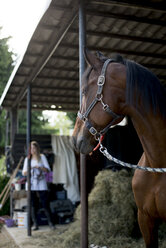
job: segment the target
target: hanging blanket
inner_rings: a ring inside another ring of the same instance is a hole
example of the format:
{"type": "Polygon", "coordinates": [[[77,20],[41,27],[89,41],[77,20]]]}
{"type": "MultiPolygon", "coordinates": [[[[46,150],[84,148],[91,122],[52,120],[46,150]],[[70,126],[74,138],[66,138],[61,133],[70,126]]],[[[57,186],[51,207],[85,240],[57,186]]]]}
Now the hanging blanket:
{"type": "Polygon", "coordinates": [[[60,136],[52,135],[52,148],[55,155],[55,159],[53,167],[53,183],[58,184],[64,184],[64,187],[67,191],[67,197],[74,203],[80,201],[80,197],[78,179],[78,175],[77,171],[75,155],[72,147],[70,141],[70,137],[68,136],[60,136]]]}

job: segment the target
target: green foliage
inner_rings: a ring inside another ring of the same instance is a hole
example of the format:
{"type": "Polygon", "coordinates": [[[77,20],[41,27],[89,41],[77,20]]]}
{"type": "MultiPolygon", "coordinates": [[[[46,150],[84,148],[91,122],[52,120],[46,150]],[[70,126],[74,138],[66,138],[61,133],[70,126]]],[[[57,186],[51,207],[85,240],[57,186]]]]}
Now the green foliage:
{"type": "Polygon", "coordinates": [[[6,171],[5,160],[5,156],[1,156],[0,159],[0,176],[6,175],[6,171]]]}
{"type": "Polygon", "coordinates": [[[48,117],[49,123],[44,127],[47,128],[50,130],[54,130],[54,134],[57,134],[55,133],[62,135],[70,135],[70,131],[72,128],[73,124],[69,117],[68,117],[66,112],[56,111],[55,112],[51,117],[53,117],[54,118],[50,118],[50,115],[51,114],[45,113],[46,114],[44,115],[48,117]]]}
{"type": "MultiPolygon", "coordinates": [[[[13,60],[12,58],[13,54],[10,50],[9,52],[8,41],[11,37],[6,37],[8,38],[0,38],[0,95],[1,95],[8,80],[10,76],[13,69],[13,60]]],[[[0,30],[2,29],[0,26],[0,30]]]]}
{"type": "MultiPolygon", "coordinates": [[[[13,58],[12,60],[13,53],[9,51],[9,48],[7,43],[10,38],[11,37],[6,37],[8,38],[0,38],[0,96],[1,96],[3,91],[10,76],[13,69],[13,58]]],[[[5,140],[5,120],[4,118],[6,113],[4,112],[6,111],[2,111],[0,117],[0,137],[1,137],[0,141],[0,145],[1,147],[4,146],[5,140]]],[[[0,32],[2,28],[0,26],[0,32]]]]}
{"type": "MultiPolygon", "coordinates": [[[[75,113],[68,113],[60,114],[57,118],[54,124],[54,126],[49,125],[48,117],[47,119],[42,113],[42,111],[32,111],[32,120],[31,133],[34,134],[61,134],[68,135],[69,133],[69,129],[73,128],[75,123],[76,115],[75,113]]],[[[0,38],[0,95],[2,95],[4,89],[13,69],[14,65],[13,60],[12,58],[14,54],[10,51],[9,52],[8,41],[11,37],[6,37],[8,38],[0,38]]],[[[19,129],[18,132],[21,133],[26,133],[27,124],[26,115],[26,110],[18,110],[18,125],[19,129]]],[[[4,110],[1,112],[0,121],[0,147],[4,147],[5,145],[5,136],[6,122],[5,117],[6,113],[4,110]]],[[[0,32],[2,28],[0,26],[0,32]]]]}
{"type": "MultiPolygon", "coordinates": [[[[10,215],[10,199],[8,198],[6,202],[0,211],[0,216],[6,215],[10,215]]],[[[7,176],[0,176],[0,193],[2,192],[5,186],[9,180],[9,177],[7,176]]]]}
{"type": "Polygon", "coordinates": [[[1,139],[0,140],[0,147],[4,147],[5,139],[5,133],[6,121],[5,120],[6,112],[4,109],[0,114],[0,135],[1,139]]]}
{"type": "Polygon", "coordinates": [[[67,112],[68,119],[69,118],[72,122],[72,124],[71,125],[73,129],[74,127],[77,115],[77,113],[71,112],[67,112]]]}
{"type": "MultiPolygon", "coordinates": [[[[31,128],[31,133],[34,134],[45,134],[50,133],[49,130],[46,130],[45,127],[48,122],[48,119],[43,116],[42,111],[32,111],[31,120],[32,125],[31,128]]],[[[26,111],[27,110],[20,110],[18,111],[19,129],[19,133],[23,134],[26,133],[27,124],[26,111]]]]}
{"type": "MultiPolygon", "coordinates": [[[[0,195],[3,190],[5,186],[9,180],[10,178],[7,176],[6,171],[5,162],[5,158],[4,156],[0,158],[0,195]]],[[[10,202],[9,198],[8,198],[2,209],[0,211],[0,216],[7,215],[11,214],[10,213],[10,202]]],[[[0,203],[1,201],[3,199],[0,199],[0,203]]]]}

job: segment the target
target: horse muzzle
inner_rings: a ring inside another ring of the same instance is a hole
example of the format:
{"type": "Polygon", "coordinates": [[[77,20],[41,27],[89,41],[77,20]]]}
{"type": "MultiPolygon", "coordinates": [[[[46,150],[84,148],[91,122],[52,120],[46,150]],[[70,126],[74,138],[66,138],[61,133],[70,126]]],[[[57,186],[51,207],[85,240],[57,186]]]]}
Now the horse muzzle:
{"type": "Polygon", "coordinates": [[[77,136],[77,137],[73,135],[72,137],[72,141],[74,148],[76,152],[79,152],[83,154],[88,154],[93,151],[93,149],[95,145],[96,144],[91,144],[89,140],[90,139],[86,139],[85,136],[77,136]]]}

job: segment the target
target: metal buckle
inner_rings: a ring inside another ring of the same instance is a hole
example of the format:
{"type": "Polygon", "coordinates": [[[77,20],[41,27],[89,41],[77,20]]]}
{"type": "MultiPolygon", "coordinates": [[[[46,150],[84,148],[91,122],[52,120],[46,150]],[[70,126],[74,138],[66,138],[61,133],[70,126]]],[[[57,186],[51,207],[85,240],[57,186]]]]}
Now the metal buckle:
{"type": "Polygon", "coordinates": [[[106,111],[108,107],[108,105],[103,103],[103,110],[106,111]]]}
{"type": "Polygon", "coordinates": [[[92,126],[89,130],[89,131],[92,135],[96,135],[97,134],[97,130],[93,127],[92,126]]]}
{"type": "Polygon", "coordinates": [[[105,81],[105,76],[104,75],[100,75],[98,78],[97,85],[99,86],[103,86],[105,81]]]}
{"type": "Polygon", "coordinates": [[[86,120],[85,113],[83,114],[79,112],[78,111],[77,115],[79,119],[85,122],[86,120]]]}
{"type": "Polygon", "coordinates": [[[77,114],[78,118],[81,119],[83,118],[83,114],[79,111],[77,114]]]}

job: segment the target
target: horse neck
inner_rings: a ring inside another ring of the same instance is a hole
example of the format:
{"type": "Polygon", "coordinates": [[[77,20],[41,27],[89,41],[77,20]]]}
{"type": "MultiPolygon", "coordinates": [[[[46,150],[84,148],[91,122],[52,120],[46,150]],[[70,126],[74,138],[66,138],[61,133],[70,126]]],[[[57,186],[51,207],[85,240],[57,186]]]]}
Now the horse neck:
{"type": "Polygon", "coordinates": [[[147,113],[142,111],[142,112],[136,109],[132,109],[131,113],[130,111],[130,116],[137,133],[143,148],[146,158],[150,167],[166,167],[165,165],[166,161],[166,152],[165,154],[166,146],[166,120],[162,120],[164,119],[159,115],[155,115],[151,113],[147,115],[147,113]]]}

